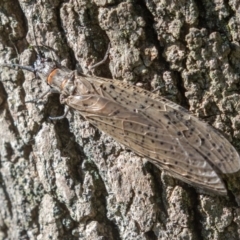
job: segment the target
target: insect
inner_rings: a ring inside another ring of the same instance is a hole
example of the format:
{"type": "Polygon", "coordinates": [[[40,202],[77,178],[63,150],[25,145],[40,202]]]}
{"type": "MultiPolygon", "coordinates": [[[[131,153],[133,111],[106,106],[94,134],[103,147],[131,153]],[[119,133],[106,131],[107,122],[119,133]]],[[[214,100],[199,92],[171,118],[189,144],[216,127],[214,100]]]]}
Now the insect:
{"type": "Polygon", "coordinates": [[[234,148],[222,135],[209,125],[192,115],[186,110],[180,106],[164,98],[145,90],[120,81],[85,75],[64,68],[54,61],[48,61],[40,56],[33,67],[7,64],[2,65],[8,67],[18,67],[36,73],[38,77],[48,83],[54,91],[60,92],[60,101],[67,106],[64,116],[58,117],[50,117],[54,120],[60,119],[66,116],[69,107],[79,111],[83,117],[100,130],[108,134],[122,144],[131,149],[138,154],[147,158],[154,164],[168,172],[170,175],[194,186],[203,189],[208,192],[225,195],[227,191],[220,175],[237,172],[240,168],[240,161],[238,153],[234,148]]]}

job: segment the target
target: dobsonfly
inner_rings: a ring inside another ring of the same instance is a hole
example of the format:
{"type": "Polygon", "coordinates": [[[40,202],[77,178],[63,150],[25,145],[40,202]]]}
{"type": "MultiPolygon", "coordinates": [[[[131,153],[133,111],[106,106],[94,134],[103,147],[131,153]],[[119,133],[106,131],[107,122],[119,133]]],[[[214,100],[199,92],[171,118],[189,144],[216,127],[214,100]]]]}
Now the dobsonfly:
{"type": "MultiPolygon", "coordinates": [[[[14,64],[5,64],[2,66],[11,67],[18,67],[35,73],[40,79],[45,81],[51,86],[53,90],[60,93],[60,102],[71,108],[78,110],[85,119],[100,130],[106,133],[125,146],[138,154],[147,158],[154,164],[167,172],[174,177],[179,179],[189,184],[211,193],[220,194],[225,195],[227,191],[220,175],[237,172],[240,168],[240,161],[238,153],[234,148],[219,132],[209,125],[192,115],[184,108],[164,98],[145,90],[132,85],[115,80],[81,74],[62,67],[54,61],[47,61],[39,56],[33,67],[14,64]]],[[[63,116],[50,118],[54,120],[60,119],[66,116],[67,110],[63,116]]]]}

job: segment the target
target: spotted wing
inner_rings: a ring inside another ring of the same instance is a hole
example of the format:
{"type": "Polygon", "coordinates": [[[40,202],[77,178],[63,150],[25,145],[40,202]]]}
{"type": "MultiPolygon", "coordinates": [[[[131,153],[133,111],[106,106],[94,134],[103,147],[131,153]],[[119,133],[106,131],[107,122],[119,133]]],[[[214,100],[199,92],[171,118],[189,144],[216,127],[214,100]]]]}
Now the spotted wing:
{"type": "MultiPolygon", "coordinates": [[[[73,96],[68,97],[66,103],[71,107],[77,110],[89,121],[99,129],[113,137],[118,141],[141,155],[149,158],[153,163],[170,172],[173,176],[193,185],[202,188],[222,194],[226,193],[225,187],[218,175],[218,170],[226,169],[215,162],[216,155],[214,150],[212,153],[209,149],[214,149],[211,145],[212,134],[208,137],[202,135],[199,129],[193,129],[193,126],[197,127],[195,123],[196,119],[185,112],[176,112],[172,109],[164,108],[157,109],[152,106],[152,111],[145,111],[141,111],[136,108],[132,109],[126,108],[119,103],[108,98],[97,95],[73,96]],[[184,123],[178,121],[177,113],[185,115],[184,123]],[[199,148],[206,144],[205,152],[199,148]]],[[[225,143],[225,139],[211,129],[217,139],[225,143]]],[[[200,128],[208,128],[209,126],[201,122],[200,128]]],[[[153,99],[155,105],[160,101],[153,99]]],[[[220,149],[225,150],[224,146],[220,149]]]]}
{"type": "Polygon", "coordinates": [[[157,124],[162,124],[168,132],[173,138],[179,138],[178,134],[182,135],[181,141],[185,140],[190,146],[197,150],[200,154],[204,155],[205,159],[212,165],[218,168],[223,173],[232,173],[237,172],[240,168],[240,160],[239,155],[232,145],[217,131],[211,126],[190,114],[186,109],[164,98],[145,90],[120,81],[101,78],[91,79],[87,78],[88,81],[92,83],[100,95],[117,103],[126,108],[132,113],[136,108],[140,114],[157,124]]]}

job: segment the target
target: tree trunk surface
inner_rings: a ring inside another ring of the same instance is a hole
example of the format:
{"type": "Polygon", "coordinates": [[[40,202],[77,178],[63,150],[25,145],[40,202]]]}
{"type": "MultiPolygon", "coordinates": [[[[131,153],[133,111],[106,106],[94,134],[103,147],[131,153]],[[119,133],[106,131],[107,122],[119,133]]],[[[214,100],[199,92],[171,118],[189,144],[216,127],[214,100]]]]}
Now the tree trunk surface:
{"type": "MultiPolygon", "coordinates": [[[[209,196],[188,185],[169,176],[145,159],[140,157],[91,125],[77,111],[71,110],[65,119],[58,121],[51,121],[48,116],[58,116],[63,114],[65,108],[60,103],[58,94],[54,94],[37,105],[25,102],[36,98],[49,88],[47,83],[35,78],[34,74],[23,70],[0,67],[0,220],[0,239],[86,239],[94,240],[106,239],[110,240],[125,239],[153,240],[160,239],[240,239],[240,186],[238,173],[229,175],[224,178],[229,191],[227,196],[209,196]]],[[[86,73],[89,66],[102,60],[110,42],[111,46],[108,62],[94,70],[94,75],[125,81],[149,90],[158,89],[157,93],[189,109],[192,113],[208,122],[226,136],[236,149],[240,150],[240,93],[240,48],[239,44],[240,34],[240,5],[234,1],[196,1],[192,0],[168,1],[145,0],[124,2],[96,0],[64,0],[0,0],[0,63],[18,63],[22,65],[32,65],[36,59],[36,51],[44,52],[47,57],[59,59],[62,64],[71,69],[86,73]],[[55,50],[50,52],[49,47],[55,50]]]]}

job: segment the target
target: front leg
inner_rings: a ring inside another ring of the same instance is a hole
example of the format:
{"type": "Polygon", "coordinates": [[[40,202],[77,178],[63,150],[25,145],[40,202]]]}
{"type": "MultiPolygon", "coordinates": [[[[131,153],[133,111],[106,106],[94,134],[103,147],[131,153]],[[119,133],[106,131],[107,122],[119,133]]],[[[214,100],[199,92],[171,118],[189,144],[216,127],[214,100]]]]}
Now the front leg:
{"type": "Polygon", "coordinates": [[[52,117],[50,115],[49,119],[52,120],[61,120],[65,118],[68,113],[70,108],[68,107],[70,106],[65,105],[64,114],[62,116],[52,117]]]}
{"type": "Polygon", "coordinates": [[[93,74],[93,69],[103,64],[107,61],[109,53],[111,46],[110,42],[108,45],[108,48],[103,59],[99,62],[93,65],[90,65],[88,68],[88,74],[89,72],[93,74]]]}
{"type": "MultiPolygon", "coordinates": [[[[68,107],[70,106],[65,105],[64,112],[64,114],[62,116],[52,117],[50,115],[49,119],[54,120],[61,120],[65,118],[68,113],[70,108],[68,107]]],[[[66,96],[63,94],[61,94],[60,97],[60,102],[61,104],[65,104],[66,100],[65,102],[66,96]]]]}

